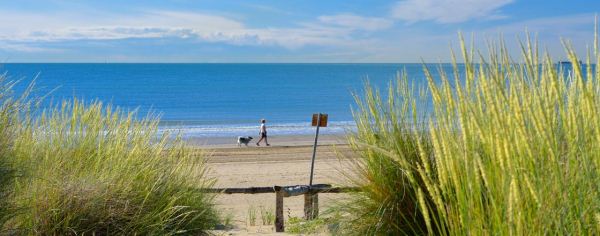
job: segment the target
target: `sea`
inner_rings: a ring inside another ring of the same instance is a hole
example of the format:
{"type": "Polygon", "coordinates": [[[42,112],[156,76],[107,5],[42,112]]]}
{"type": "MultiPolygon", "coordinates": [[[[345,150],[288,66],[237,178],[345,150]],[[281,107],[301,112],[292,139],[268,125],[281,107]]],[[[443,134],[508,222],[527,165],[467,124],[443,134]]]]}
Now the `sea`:
{"type": "MultiPolygon", "coordinates": [[[[310,123],[313,113],[328,113],[328,126],[319,131],[325,134],[341,134],[354,130],[352,109],[357,107],[353,95],[362,95],[366,81],[374,87],[384,89],[394,80],[400,71],[406,71],[410,81],[416,85],[426,85],[423,64],[261,64],[148,64],[88,63],[80,64],[58,63],[8,63],[0,66],[0,70],[5,72],[9,80],[19,80],[17,92],[22,91],[31,81],[35,80],[35,96],[46,96],[41,106],[50,106],[60,100],[78,98],[86,101],[99,100],[129,110],[137,110],[140,119],[149,113],[161,115],[160,130],[181,130],[185,137],[225,137],[253,135],[258,134],[259,119],[266,119],[269,135],[309,135],[315,132],[310,123]]],[[[443,69],[451,71],[451,65],[444,64],[443,69]]],[[[429,65],[433,68],[439,65],[429,65]]]]}

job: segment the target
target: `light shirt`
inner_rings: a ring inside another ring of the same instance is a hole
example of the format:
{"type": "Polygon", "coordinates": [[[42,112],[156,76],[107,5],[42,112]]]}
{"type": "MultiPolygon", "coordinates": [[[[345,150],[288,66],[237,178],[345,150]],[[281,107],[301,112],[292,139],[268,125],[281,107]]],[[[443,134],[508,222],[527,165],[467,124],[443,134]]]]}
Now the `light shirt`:
{"type": "Polygon", "coordinates": [[[262,133],[266,133],[266,126],[263,122],[260,127],[260,132],[262,133]]]}

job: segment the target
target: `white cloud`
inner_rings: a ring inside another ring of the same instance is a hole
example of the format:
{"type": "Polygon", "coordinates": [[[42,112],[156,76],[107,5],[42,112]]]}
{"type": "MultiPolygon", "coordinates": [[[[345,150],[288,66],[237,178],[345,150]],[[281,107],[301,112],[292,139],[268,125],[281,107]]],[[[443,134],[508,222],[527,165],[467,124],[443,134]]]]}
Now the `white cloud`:
{"type": "Polygon", "coordinates": [[[0,49],[8,51],[29,52],[59,52],[60,50],[53,49],[41,47],[26,45],[27,44],[12,43],[8,43],[0,42],[0,49]]]}
{"type": "MultiPolygon", "coordinates": [[[[325,46],[312,48],[306,47],[307,51],[323,49],[323,54],[336,55],[340,52],[352,52],[353,58],[344,56],[343,60],[370,61],[414,61],[422,58],[432,63],[441,58],[447,62],[448,43],[457,39],[455,31],[442,30],[438,31],[415,27],[398,27],[383,34],[377,34],[373,32],[390,29],[394,24],[391,19],[386,18],[361,16],[349,13],[321,16],[285,27],[251,27],[235,16],[223,16],[196,12],[151,10],[125,13],[93,12],[71,12],[41,13],[13,12],[0,10],[0,49],[4,51],[39,52],[53,50],[68,50],[69,41],[80,40],[104,41],[102,45],[109,45],[111,40],[138,38],[153,39],[168,39],[160,42],[177,42],[170,39],[182,39],[201,42],[217,42],[232,45],[240,45],[269,46],[296,49],[310,45],[325,46]],[[59,45],[47,42],[61,42],[59,45]]],[[[534,19],[496,26],[485,29],[475,29],[477,43],[482,47],[485,37],[496,39],[498,33],[504,33],[509,43],[513,41],[514,34],[522,34],[526,28],[533,33],[539,32],[541,42],[550,42],[548,46],[551,51],[557,51],[561,48],[558,36],[574,39],[577,46],[584,47],[586,42],[580,43],[582,39],[589,39],[593,31],[593,14],[534,19]]],[[[473,19],[489,19],[502,17],[498,9],[511,1],[496,1],[486,0],[469,2],[464,0],[457,0],[452,4],[447,1],[424,0],[420,2],[409,0],[397,3],[394,14],[399,14],[405,8],[415,5],[409,14],[393,15],[397,19],[412,22],[428,20],[443,23],[457,22],[473,19]],[[488,5],[483,6],[477,2],[483,2],[488,5]]],[[[296,50],[289,55],[301,55],[304,51],[296,50]]],[[[465,36],[472,32],[465,28],[465,36]]],[[[314,60],[320,60],[316,55],[314,60]]]]}
{"type": "Polygon", "coordinates": [[[236,20],[216,15],[186,12],[164,11],[147,11],[132,15],[118,15],[110,13],[57,13],[53,15],[7,12],[0,11],[0,40],[3,44],[5,49],[13,45],[12,49],[17,50],[19,44],[30,43],[59,42],[77,40],[113,40],[137,38],[170,38],[193,39],[209,42],[221,42],[236,45],[272,45],[290,48],[297,48],[307,45],[340,45],[352,40],[351,33],[361,30],[370,31],[387,28],[393,24],[388,20],[377,18],[369,18],[348,14],[319,17],[317,21],[300,24],[296,27],[280,28],[251,28],[236,20]]]}
{"type": "Polygon", "coordinates": [[[395,4],[392,10],[392,16],[397,19],[403,20],[412,23],[420,21],[434,21],[440,23],[458,23],[467,21],[473,19],[493,19],[504,18],[505,16],[498,12],[498,9],[514,1],[515,0],[404,0],[395,4]]]}
{"type": "Polygon", "coordinates": [[[85,15],[61,14],[50,15],[44,14],[29,14],[0,12],[0,40],[9,41],[57,41],[86,39],[91,40],[103,40],[133,38],[188,37],[198,34],[207,34],[221,30],[234,30],[243,29],[243,24],[239,22],[222,17],[204,14],[166,11],[152,11],[133,16],[105,14],[90,16],[85,15]]]}
{"type": "Polygon", "coordinates": [[[41,12],[37,13],[27,12],[5,11],[0,11],[0,30],[22,31],[29,31],[37,29],[46,29],[69,28],[119,26],[126,27],[161,27],[170,28],[174,27],[191,28],[197,28],[211,30],[226,28],[240,28],[244,25],[239,22],[225,17],[207,14],[186,12],[170,11],[150,11],[134,12],[127,14],[118,14],[106,12],[41,12]]]}
{"type": "Polygon", "coordinates": [[[516,49],[514,55],[518,55],[519,50],[518,40],[514,39],[517,37],[521,40],[525,40],[526,32],[539,41],[540,50],[546,50],[557,59],[565,59],[564,48],[561,39],[567,40],[572,45],[579,56],[585,56],[586,52],[586,46],[593,46],[594,32],[594,22],[595,18],[594,14],[576,14],[561,16],[539,18],[521,21],[489,28],[478,33],[488,37],[496,38],[499,33],[503,34],[506,39],[509,48],[516,49]]]}
{"type": "Polygon", "coordinates": [[[363,30],[370,30],[368,31],[380,30],[388,28],[392,26],[393,22],[387,19],[374,17],[364,17],[352,14],[340,14],[338,15],[321,16],[318,18],[321,22],[333,25],[351,28],[363,30]]]}
{"type": "MultiPolygon", "coordinates": [[[[561,38],[569,41],[579,56],[584,57],[587,51],[586,46],[591,46],[594,38],[594,14],[577,14],[552,17],[537,18],[509,23],[482,29],[468,29],[463,32],[469,46],[473,38],[476,49],[480,49],[485,56],[487,49],[487,43],[498,42],[500,33],[504,38],[509,54],[518,62],[521,58],[521,50],[517,36],[523,41],[527,30],[533,36],[537,36],[540,52],[546,51],[556,60],[565,60],[566,56],[565,51],[561,42],[561,38]],[[471,33],[475,35],[471,39],[471,33]]],[[[458,36],[456,31],[410,31],[411,27],[399,28],[398,37],[391,40],[384,40],[361,47],[354,47],[351,51],[361,53],[362,57],[356,61],[367,62],[418,62],[422,60],[428,63],[451,62],[450,49],[459,50],[458,36]]],[[[352,60],[345,57],[344,60],[352,60]]]]}
{"type": "Polygon", "coordinates": [[[593,26],[595,18],[594,14],[579,14],[575,15],[571,15],[539,18],[521,21],[503,25],[496,26],[491,28],[490,31],[493,31],[505,33],[520,33],[526,30],[533,33],[551,34],[556,36],[565,37],[569,37],[570,33],[584,31],[589,33],[593,33],[593,26]]]}

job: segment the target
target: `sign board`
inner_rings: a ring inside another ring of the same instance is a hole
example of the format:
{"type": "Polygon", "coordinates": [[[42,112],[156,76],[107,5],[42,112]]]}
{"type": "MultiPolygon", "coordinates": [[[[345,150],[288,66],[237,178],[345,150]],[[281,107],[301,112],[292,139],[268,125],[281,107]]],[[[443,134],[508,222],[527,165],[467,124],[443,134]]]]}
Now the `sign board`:
{"type": "MultiPolygon", "coordinates": [[[[319,127],[327,127],[328,114],[321,114],[320,122],[319,127]]],[[[312,117],[312,126],[317,126],[318,119],[318,115],[320,114],[313,114],[312,117]]]]}

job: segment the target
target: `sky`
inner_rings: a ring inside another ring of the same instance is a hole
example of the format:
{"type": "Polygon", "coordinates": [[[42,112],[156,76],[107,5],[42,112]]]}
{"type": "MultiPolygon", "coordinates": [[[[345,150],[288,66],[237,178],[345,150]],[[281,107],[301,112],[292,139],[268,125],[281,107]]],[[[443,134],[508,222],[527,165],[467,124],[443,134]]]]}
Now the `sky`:
{"type": "Polygon", "coordinates": [[[503,38],[512,53],[517,56],[519,52],[519,40],[525,40],[527,33],[538,39],[541,49],[547,50],[557,61],[565,58],[561,40],[568,40],[582,56],[593,46],[595,16],[600,10],[600,0],[411,0],[389,1],[380,0],[364,1],[340,0],[263,0],[259,1],[239,0],[151,0],[141,1],[105,0],[101,1],[45,0],[0,0],[0,60],[5,63],[20,62],[147,62],[170,63],[182,62],[201,63],[297,63],[372,63],[449,62],[451,48],[458,49],[458,32],[462,32],[468,42],[473,41],[477,48],[485,49],[487,44],[503,38]]]}

